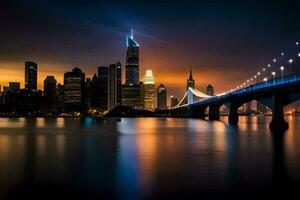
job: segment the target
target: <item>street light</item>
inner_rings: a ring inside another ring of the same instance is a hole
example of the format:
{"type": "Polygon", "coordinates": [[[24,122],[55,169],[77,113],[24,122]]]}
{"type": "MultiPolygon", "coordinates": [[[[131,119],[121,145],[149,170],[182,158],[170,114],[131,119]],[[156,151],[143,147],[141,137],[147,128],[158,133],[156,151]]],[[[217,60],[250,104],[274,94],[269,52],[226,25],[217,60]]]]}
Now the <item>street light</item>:
{"type": "Polygon", "coordinates": [[[282,78],[283,80],[283,77],[284,73],[283,75],[284,70],[284,66],[282,66],[280,67],[282,78]]]}
{"type": "Polygon", "coordinates": [[[273,60],[274,63],[277,63],[275,62],[277,61],[275,57],[273,60]]]}
{"type": "Polygon", "coordinates": [[[271,64],[266,65],[270,68],[271,66],[271,64]]]}
{"type": "Polygon", "coordinates": [[[292,69],[293,59],[289,59],[289,61],[288,61],[290,65],[290,76],[292,73],[292,69]]]}
{"type": "Polygon", "coordinates": [[[274,72],[271,73],[273,77],[273,84],[275,84],[275,78],[276,72],[272,71],[274,72]]]}

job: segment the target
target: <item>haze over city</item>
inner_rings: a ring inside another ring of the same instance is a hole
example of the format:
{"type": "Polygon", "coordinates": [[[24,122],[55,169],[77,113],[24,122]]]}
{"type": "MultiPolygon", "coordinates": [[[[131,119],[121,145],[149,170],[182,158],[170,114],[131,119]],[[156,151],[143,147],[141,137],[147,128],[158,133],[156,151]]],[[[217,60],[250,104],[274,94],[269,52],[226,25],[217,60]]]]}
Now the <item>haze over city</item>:
{"type": "Polygon", "coordinates": [[[265,65],[282,50],[287,49],[297,40],[300,24],[298,11],[300,7],[299,2],[286,2],[274,1],[270,2],[248,1],[185,1],[184,5],[181,1],[131,1],[127,2],[117,1],[87,1],[75,0],[71,2],[66,0],[54,1],[13,0],[1,4],[0,13],[0,24],[2,28],[0,32],[0,85],[6,85],[10,81],[20,81],[23,86],[24,79],[24,61],[33,60],[39,64],[38,87],[42,89],[42,83],[47,75],[54,75],[58,82],[63,82],[63,73],[79,66],[90,77],[97,71],[97,67],[119,61],[124,65],[126,48],[125,39],[132,28],[135,32],[135,39],[140,43],[140,78],[144,77],[144,70],[151,68],[157,84],[164,83],[168,89],[168,94],[180,96],[184,95],[186,80],[191,66],[197,87],[203,90],[210,82],[218,93],[227,90],[245,80],[260,67],[265,65]]]}

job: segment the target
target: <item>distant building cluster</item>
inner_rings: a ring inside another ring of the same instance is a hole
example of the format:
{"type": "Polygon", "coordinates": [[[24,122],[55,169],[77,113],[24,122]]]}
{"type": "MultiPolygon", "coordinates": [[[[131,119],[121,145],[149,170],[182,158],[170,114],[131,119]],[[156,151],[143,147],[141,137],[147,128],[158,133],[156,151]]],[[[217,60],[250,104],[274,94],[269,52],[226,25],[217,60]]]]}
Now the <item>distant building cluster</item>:
{"type": "Polygon", "coordinates": [[[157,110],[164,110],[168,109],[167,102],[167,91],[165,86],[161,83],[156,89],[154,77],[151,69],[146,69],[143,81],[139,81],[139,44],[134,40],[133,33],[126,38],[127,47],[125,71],[125,84],[122,84],[122,65],[120,61],[107,66],[102,66],[98,67],[98,73],[96,73],[90,78],[86,76],[82,69],[76,67],[71,71],[64,73],[64,79],[63,84],[57,82],[54,76],[49,75],[45,78],[43,91],[38,89],[37,85],[38,75],[38,64],[34,62],[30,61],[25,62],[25,88],[21,89],[19,82],[10,82],[8,86],[3,87],[3,92],[0,85],[0,113],[21,113],[29,115],[71,113],[83,113],[83,112],[95,114],[108,112],[118,106],[128,106],[136,109],[153,111],[157,110]]]}

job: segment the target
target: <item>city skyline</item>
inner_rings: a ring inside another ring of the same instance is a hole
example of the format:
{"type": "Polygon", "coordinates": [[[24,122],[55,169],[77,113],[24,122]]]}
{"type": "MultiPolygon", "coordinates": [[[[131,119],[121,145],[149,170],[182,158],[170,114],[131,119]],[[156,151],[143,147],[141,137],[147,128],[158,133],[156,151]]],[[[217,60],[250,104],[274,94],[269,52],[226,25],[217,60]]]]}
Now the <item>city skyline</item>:
{"type": "Polygon", "coordinates": [[[109,65],[112,60],[121,60],[122,65],[125,66],[125,56],[126,45],[124,39],[132,27],[135,31],[135,36],[141,46],[140,65],[140,80],[145,69],[150,66],[159,82],[164,83],[168,88],[168,95],[181,96],[185,90],[185,80],[188,75],[189,66],[192,66],[196,87],[204,91],[207,84],[212,84],[215,88],[216,93],[227,90],[239,83],[260,67],[266,64],[281,51],[286,49],[296,40],[299,33],[299,24],[297,20],[299,3],[295,2],[276,2],[272,4],[261,2],[250,2],[244,3],[234,2],[210,2],[190,1],[184,5],[179,1],[173,1],[170,7],[168,1],[156,3],[165,12],[154,12],[154,7],[146,2],[113,3],[100,3],[96,1],[83,5],[82,1],[74,1],[71,8],[67,1],[42,2],[34,5],[29,1],[13,1],[4,3],[0,9],[1,13],[1,23],[5,28],[1,33],[1,42],[0,85],[8,85],[8,81],[20,81],[22,88],[24,75],[22,70],[24,61],[33,60],[39,64],[38,88],[43,89],[42,83],[47,75],[54,75],[60,84],[63,80],[63,73],[77,67],[83,68],[87,76],[91,78],[99,65],[109,65]],[[179,8],[183,8],[178,20],[173,15],[179,8]],[[228,73],[224,74],[221,69],[226,69],[228,73]],[[29,9],[34,12],[24,12],[29,9]],[[21,15],[23,20],[18,21],[21,15]],[[144,8],[142,13],[140,8],[144,8]],[[82,18],[78,18],[78,13],[82,18]]]}

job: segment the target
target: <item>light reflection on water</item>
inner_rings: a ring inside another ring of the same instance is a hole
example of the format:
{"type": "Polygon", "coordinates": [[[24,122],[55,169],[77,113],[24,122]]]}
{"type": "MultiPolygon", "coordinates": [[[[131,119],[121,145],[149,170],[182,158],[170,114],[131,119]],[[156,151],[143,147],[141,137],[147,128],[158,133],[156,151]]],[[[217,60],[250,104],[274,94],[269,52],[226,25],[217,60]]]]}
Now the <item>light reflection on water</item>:
{"type": "Polygon", "coordinates": [[[34,191],[38,196],[39,192],[53,195],[52,190],[59,188],[62,193],[68,197],[104,197],[124,199],[145,199],[171,197],[187,197],[191,194],[200,196],[217,197],[234,193],[239,197],[245,193],[254,198],[262,191],[267,194],[272,190],[277,190],[277,185],[281,186],[282,191],[300,186],[300,136],[298,132],[300,117],[286,117],[290,125],[290,129],[284,133],[271,133],[268,128],[270,117],[240,117],[240,122],[238,126],[228,125],[224,116],[220,121],[213,122],[196,119],[158,118],[124,118],[119,122],[113,119],[106,121],[91,118],[75,119],[69,118],[46,119],[42,118],[32,119],[0,119],[0,196],[2,200],[7,195],[13,198],[26,195],[25,190],[34,191]]]}

